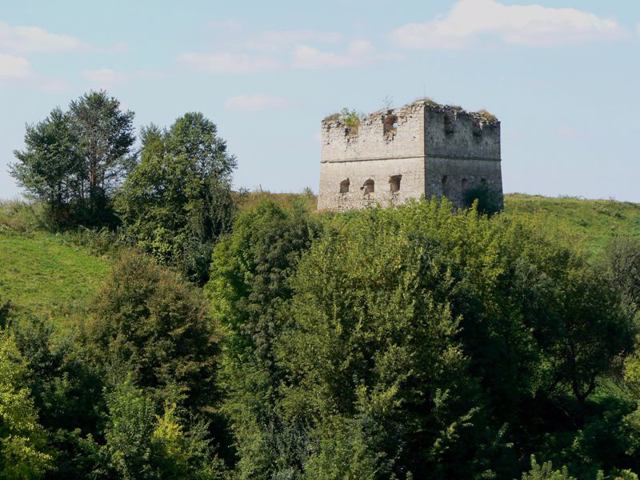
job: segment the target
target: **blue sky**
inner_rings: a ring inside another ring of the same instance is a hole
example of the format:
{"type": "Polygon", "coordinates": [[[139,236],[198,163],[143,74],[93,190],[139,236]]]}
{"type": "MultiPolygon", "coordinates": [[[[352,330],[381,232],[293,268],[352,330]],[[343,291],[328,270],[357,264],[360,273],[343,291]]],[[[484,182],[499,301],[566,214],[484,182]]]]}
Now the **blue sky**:
{"type": "Polygon", "coordinates": [[[23,147],[24,124],[42,120],[54,106],[64,106],[87,90],[105,88],[136,114],[137,127],[153,122],[164,127],[186,111],[201,111],[214,121],[239,162],[233,183],[238,187],[297,192],[308,186],[317,191],[319,172],[319,124],[323,117],[346,106],[365,112],[379,109],[389,101],[398,106],[423,96],[473,109],[487,108],[502,120],[503,178],[505,191],[604,198],[640,202],[640,81],[640,2],[628,0],[515,0],[424,0],[391,2],[387,0],[259,1],[216,2],[212,1],[112,0],[108,2],[23,0],[19,2],[1,1],[0,22],[0,198],[15,198],[20,191],[6,171],[15,150],[23,147]]]}

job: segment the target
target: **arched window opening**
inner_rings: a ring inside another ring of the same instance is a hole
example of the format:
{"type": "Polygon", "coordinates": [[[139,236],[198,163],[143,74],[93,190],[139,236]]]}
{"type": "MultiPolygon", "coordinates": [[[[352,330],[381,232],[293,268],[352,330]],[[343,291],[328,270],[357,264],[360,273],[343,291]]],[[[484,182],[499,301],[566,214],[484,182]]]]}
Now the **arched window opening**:
{"type": "Polygon", "coordinates": [[[389,182],[390,186],[390,190],[392,193],[396,193],[400,191],[400,185],[401,183],[402,175],[395,175],[390,177],[389,182]]]}
{"type": "Polygon", "coordinates": [[[461,182],[461,187],[463,192],[465,192],[467,190],[468,186],[468,180],[465,178],[463,178],[461,182]]]}
{"type": "Polygon", "coordinates": [[[350,181],[348,178],[340,182],[340,190],[339,188],[340,193],[348,193],[349,191],[350,185],[350,181]]]}
{"type": "Polygon", "coordinates": [[[448,193],[448,177],[447,175],[443,175],[441,179],[441,187],[442,195],[447,195],[448,193]]]}
{"type": "Polygon", "coordinates": [[[375,183],[373,179],[369,179],[364,182],[362,189],[364,195],[366,195],[374,192],[375,188],[375,183]]]}

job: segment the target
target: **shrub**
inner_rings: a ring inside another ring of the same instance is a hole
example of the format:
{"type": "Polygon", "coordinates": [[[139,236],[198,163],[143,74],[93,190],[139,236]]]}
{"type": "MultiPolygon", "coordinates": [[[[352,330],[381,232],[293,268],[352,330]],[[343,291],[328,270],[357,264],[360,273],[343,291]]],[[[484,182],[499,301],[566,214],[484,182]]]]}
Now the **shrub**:
{"type": "Polygon", "coordinates": [[[104,365],[111,364],[114,368],[132,372],[136,384],[151,391],[158,399],[176,401],[188,408],[204,408],[215,403],[217,399],[213,380],[217,359],[217,332],[207,313],[207,306],[199,290],[183,279],[180,275],[159,266],[146,256],[126,251],[117,262],[110,277],[95,302],[93,317],[88,330],[90,345],[95,348],[98,360],[104,365]]]}

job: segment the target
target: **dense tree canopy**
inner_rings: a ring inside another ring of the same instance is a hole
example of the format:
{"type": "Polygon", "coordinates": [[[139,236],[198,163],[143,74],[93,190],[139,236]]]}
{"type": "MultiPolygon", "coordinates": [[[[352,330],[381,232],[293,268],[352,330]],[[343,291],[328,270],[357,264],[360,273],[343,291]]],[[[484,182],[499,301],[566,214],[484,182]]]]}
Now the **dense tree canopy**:
{"type": "Polygon", "coordinates": [[[12,174],[29,194],[44,202],[48,208],[52,225],[57,228],[79,225],[101,225],[115,223],[110,204],[114,193],[135,161],[135,157],[131,151],[135,138],[133,131],[133,112],[121,112],[119,101],[102,91],[89,93],[71,102],[69,112],[64,112],[58,108],[53,110],[47,118],[41,122],[27,127],[24,150],[14,152],[18,162],[10,168],[12,174]]]}
{"type": "Polygon", "coordinates": [[[235,158],[227,153],[226,143],[218,137],[216,125],[199,113],[188,113],[178,119],[168,130],[164,131],[152,126],[143,131],[141,161],[127,179],[117,202],[118,210],[126,227],[127,233],[144,249],[162,261],[177,264],[191,279],[201,283],[206,280],[213,242],[231,227],[233,206],[230,194],[230,177],[235,165],[235,158]]]}
{"type": "Polygon", "coordinates": [[[280,456],[293,456],[296,452],[280,452],[279,448],[291,449],[288,435],[295,435],[290,426],[282,424],[282,417],[277,410],[278,398],[277,386],[282,378],[282,372],[276,362],[274,343],[291,322],[282,307],[292,294],[290,281],[302,253],[309,248],[319,229],[318,222],[300,207],[288,211],[269,201],[239,215],[232,234],[221,241],[215,248],[207,291],[212,300],[212,312],[221,322],[225,330],[223,362],[220,382],[226,396],[223,406],[236,435],[236,447],[239,453],[238,475],[242,478],[268,478],[273,475],[284,475],[289,466],[280,456]]]}
{"type": "Polygon", "coordinates": [[[162,269],[149,258],[131,253],[123,255],[116,264],[110,280],[97,297],[93,318],[88,329],[89,344],[104,364],[109,364],[116,374],[120,372],[130,372],[138,386],[149,389],[158,400],[176,402],[189,408],[203,409],[216,403],[214,379],[217,358],[216,329],[207,314],[206,304],[200,292],[176,273],[162,269]]]}
{"type": "Polygon", "coordinates": [[[11,173],[31,196],[44,201],[53,224],[62,226],[72,223],[75,210],[80,200],[81,160],[76,147],[77,141],[70,124],[69,114],[63,112],[59,109],[54,109],[46,119],[39,123],[27,127],[25,138],[25,150],[14,152],[18,162],[12,166],[11,173]]]}
{"type": "Polygon", "coordinates": [[[133,153],[133,116],[104,92],[91,92],[72,102],[68,112],[56,109],[43,121],[27,128],[24,150],[17,152],[12,174],[45,208],[50,227],[105,226],[118,228],[65,232],[61,241],[87,244],[112,257],[113,270],[86,309],[63,326],[13,307],[10,298],[0,296],[0,477],[11,479],[285,479],[289,480],[364,479],[638,479],[640,448],[640,243],[634,238],[615,238],[599,256],[587,256],[556,234],[501,210],[501,200],[484,187],[467,193],[470,209],[455,209],[445,200],[412,202],[396,208],[333,213],[309,212],[302,202],[257,201],[234,204],[230,178],[236,164],[212,122],[199,113],[186,113],[165,130],[152,125],[142,130],[140,162],[133,153]]]}

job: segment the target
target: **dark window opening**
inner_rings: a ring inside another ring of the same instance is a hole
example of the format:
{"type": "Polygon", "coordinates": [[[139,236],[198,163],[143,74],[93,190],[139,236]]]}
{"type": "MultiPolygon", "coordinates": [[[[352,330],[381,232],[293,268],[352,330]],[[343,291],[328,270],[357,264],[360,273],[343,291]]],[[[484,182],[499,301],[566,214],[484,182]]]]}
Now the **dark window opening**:
{"type": "Polygon", "coordinates": [[[465,192],[467,190],[468,186],[468,180],[465,178],[463,178],[461,182],[461,187],[463,192],[465,192]]]}
{"type": "Polygon", "coordinates": [[[482,131],[482,126],[480,122],[476,120],[476,121],[473,122],[472,127],[472,131],[474,138],[479,139],[482,137],[483,129],[482,131]]]}
{"type": "Polygon", "coordinates": [[[400,191],[400,187],[402,176],[403,175],[394,175],[396,176],[391,176],[389,180],[390,187],[390,191],[393,193],[399,192],[400,191]]]}
{"type": "Polygon", "coordinates": [[[443,195],[447,195],[448,193],[447,182],[448,184],[448,177],[447,175],[443,175],[441,181],[442,189],[442,193],[443,195]]]}
{"type": "Polygon", "coordinates": [[[363,194],[367,195],[368,194],[373,193],[375,188],[375,184],[374,180],[370,179],[369,179],[365,181],[361,190],[363,190],[363,194]]]}
{"type": "Polygon", "coordinates": [[[444,114],[444,130],[446,135],[452,135],[455,131],[454,123],[454,119],[452,115],[448,114],[444,114]]]}
{"type": "Polygon", "coordinates": [[[385,138],[389,140],[393,139],[396,135],[398,123],[398,117],[393,114],[390,109],[385,116],[384,114],[383,121],[383,133],[385,138]]]}
{"type": "Polygon", "coordinates": [[[487,181],[486,178],[481,178],[481,185],[485,186],[487,185],[487,181]]]}
{"type": "Polygon", "coordinates": [[[347,193],[349,192],[350,182],[348,178],[340,182],[340,193],[347,193]]]}

